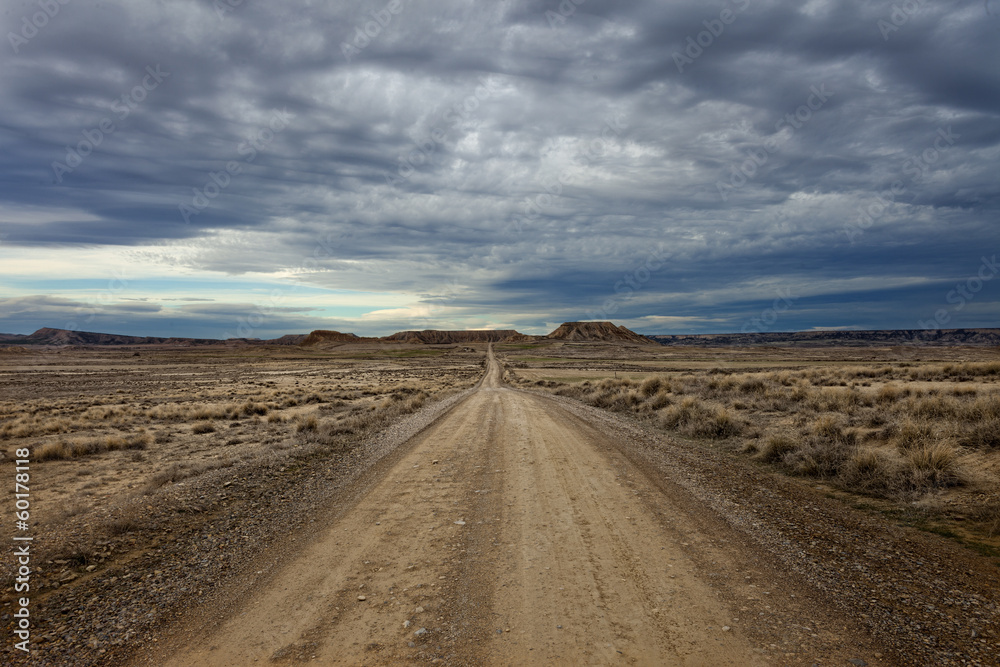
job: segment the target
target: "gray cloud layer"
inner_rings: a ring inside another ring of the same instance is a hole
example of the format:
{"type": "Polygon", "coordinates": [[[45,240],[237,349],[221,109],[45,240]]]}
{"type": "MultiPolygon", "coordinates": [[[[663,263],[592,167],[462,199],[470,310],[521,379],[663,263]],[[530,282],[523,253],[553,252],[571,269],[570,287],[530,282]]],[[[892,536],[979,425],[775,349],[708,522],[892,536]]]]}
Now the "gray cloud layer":
{"type": "MultiPolygon", "coordinates": [[[[149,261],[232,274],[298,270],[305,281],[328,288],[410,292],[447,305],[450,321],[495,321],[535,331],[551,322],[605,315],[651,332],[737,331],[787,289],[796,295],[772,329],[842,326],[911,328],[945,308],[949,326],[997,326],[1000,297],[991,275],[959,305],[952,291],[975,277],[999,248],[997,160],[1000,155],[1000,13],[987,2],[689,2],[533,1],[482,3],[404,0],[346,3],[200,1],[101,2],[44,0],[9,4],[1,24],[8,41],[0,61],[0,211],[45,209],[45,221],[14,219],[1,223],[5,247],[145,246],[149,261]],[[51,15],[33,36],[25,26],[47,8],[51,15]],[[451,283],[462,289],[440,301],[451,283]]],[[[191,334],[232,327],[228,315],[189,309],[191,334]]],[[[264,334],[308,328],[318,320],[272,312],[264,334]]],[[[148,329],[163,322],[134,311],[115,329],[148,329]]],[[[48,305],[16,326],[52,325],[48,305]]],[[[403,318],[369,325],[378,334],[409,322],[403,318]]]]}

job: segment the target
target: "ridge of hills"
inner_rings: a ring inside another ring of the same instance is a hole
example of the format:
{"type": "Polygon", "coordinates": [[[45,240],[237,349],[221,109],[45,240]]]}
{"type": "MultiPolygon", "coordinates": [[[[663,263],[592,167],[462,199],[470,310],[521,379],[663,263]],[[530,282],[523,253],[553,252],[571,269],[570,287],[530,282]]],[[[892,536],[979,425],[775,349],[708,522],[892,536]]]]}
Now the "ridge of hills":
{"type": "Polygon", "coordinates": [[[524,335],[514,330],[474,330],[460,331],[425,330],[421,331],[403,331],[378,339],[383,341],[430,344],[445,344],[487,342],[508,342],[524,335]]]}
{"type": "Polygon", "coordinates": [[[437,345],[490,342],[527,342],[547,340],[594,341],[652,344],[650,339],[610,322],[566,322],[547,336],[529,336],[513,330],[475,330],[455,331],[443,330],[401,331],[384,337],[362,337],[355,334],[328,330],[315,330],[308,334],[286,335],[279,338],[266,340],[245,338],[215,339],[173,337],[136,336],[79,331],[44,327],[31,334],[0,334],[0,344],[13,345],[87,346],[142,345],[193,346],[226,344],[273,345],[320,347],[356,343],[385,343],[437,345]]]}
{"type": "Polygon", "coordinates": [[[0,334],[0,346],[6,353],[20,350],[25,346],[110,346],[147,345],[175,346],[240,345],[267,345],[317,347],[330,347],[353,343],[439,345],[492,342],[507,343],[556,341],[571,342],[597,342],[648,345],[713,347],[774,346],[891,346],[906,345],[929,346],[1000,346],[1000,328],[978,328],[935,330],[886,330],[864,331],[850,330],[674,335],[641,335],[625,327],[606,322],[565,322],[546,336],[526,335],[513,330],[477,330],[455,331],[441,330],[401,331],[384,337],[365,337],[329,330],[316,330],[308,334],[292,334],[273,339],[232,338],[227,340],[196,338],[139,336],[77,331],[44,327],[30,334],[0,334]]]}
{"type": "Polygon", "coordinates": [[[893,346],[906,345],[929,346],[965,345],[970,346],[1000,346],[1000,328],[968,328],[964,329],[916,330],[835,330],[815,331],[680,335],[652,335],[648,337],[661,345],[674,346],[728,347],[755,345],[808,346],[893,346]]]}

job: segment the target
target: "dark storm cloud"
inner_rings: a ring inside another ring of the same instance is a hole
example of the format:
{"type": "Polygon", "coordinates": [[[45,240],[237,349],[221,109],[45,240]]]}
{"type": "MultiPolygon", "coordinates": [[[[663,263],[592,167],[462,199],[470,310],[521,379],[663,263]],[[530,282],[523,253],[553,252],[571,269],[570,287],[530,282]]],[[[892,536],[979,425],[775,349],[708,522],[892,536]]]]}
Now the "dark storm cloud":
{"type": "MultiPolygon", "coordinates": [[[[997,251],[1000,17],[982,2],[899,3],[748,0],[698,2],[370,2],[364,3],[88,2],[73,0],[26,39],[23,19],[39,12],[39,3],[14,2],[3,16],[4,50],[0,65],[0,211],[47,210],[41,221],[9,214],[1,229],[6,247],[139,246],[151,264],[230,273],[287,271],[323,287],[409,292],[431,303],[444,286],[458,283],[463,295],[446,301],[451,317],[487,316],[530,329],[556,319],[581,319],[612,297],[622,302],[615,317],[688,316],[716,331],[740,325],[784,283],[805,287],[784,322],[797,327],[854,325],[853,314],[866,312],[863,326],[916,326],[917,313],[938,307],[942,286],[975,270],[982,254],[997,251]],[[614,287],[661,245],[671,258],[626,298],[614,287]],[[905,291],[905,298],[887,297],[884,286],[905,291]]],[[[992,285],[953,319],[966,326],[997,324],[987,306],[1000,298],[992,285]]],[[[286,324],[310,328],[308,312],[286,324]]],[[[184,317],[222,317],[191,310],[184,317]]]]}

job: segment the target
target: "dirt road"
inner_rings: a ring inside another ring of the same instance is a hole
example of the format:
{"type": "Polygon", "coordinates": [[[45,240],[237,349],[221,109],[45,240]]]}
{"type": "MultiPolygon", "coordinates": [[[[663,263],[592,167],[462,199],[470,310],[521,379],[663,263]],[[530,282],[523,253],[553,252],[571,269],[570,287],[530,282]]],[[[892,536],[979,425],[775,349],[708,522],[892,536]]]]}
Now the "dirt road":
{"type": "Polygon", "coordinates": [[[491,351],[484,381],[470,396],[409,443],[407,453],[358,501],[223,620],[198,619],[168,664],[176,666],[311,663],[337,665],[398,663],[411,660],[457,664],[574,664],[739,665],[789,663],[839,664],[860,653],[871,662],[878,651],[852,622],[796,594],[794,577],[785,580],[690,499],[673,498],[606,444],[615,436],[566,409],[558,400],[505,387],[491,351]]]}

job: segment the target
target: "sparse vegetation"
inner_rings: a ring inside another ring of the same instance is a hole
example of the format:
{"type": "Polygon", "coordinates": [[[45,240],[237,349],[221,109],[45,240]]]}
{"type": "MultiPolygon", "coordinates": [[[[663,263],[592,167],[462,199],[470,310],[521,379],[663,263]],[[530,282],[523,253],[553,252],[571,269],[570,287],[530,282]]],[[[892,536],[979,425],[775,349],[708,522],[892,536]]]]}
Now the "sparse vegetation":
{"type": "Polygon", "coordinates": [[[151,444],[152,439],[146,432],[127,436],[109,436],[102,438],[97,438],[66,440],[59,440],[45,443],[35,449],[32,454],[33,459],[40,462],[70,459],[112,451],[125,450],[138,450],[145,449],[151,444]]]}
{"type": "MultiPolygon", "coordinates": [[[[605,409],[635,414],[660,428],[688,438],[726,442],[730,448],[793,475],[822,479],[846,490],[889,499],[913,499],[934,491],[975,486],[983,476],[972,456],[974,452],[992,453],[1000,450],[1000,362],[967,362],[954,364],[846,366],[830,366],[768,372],[740,372],[724,368],[708,368],[703,371],[563,382],[531,379],[531,385],[605,409]],[[979,385],[951,383],[966,383],[979,378],[979,385]]],[[[527,383],[514,369],[524,358],[506,368],[511,382],[527,383]]]]}

